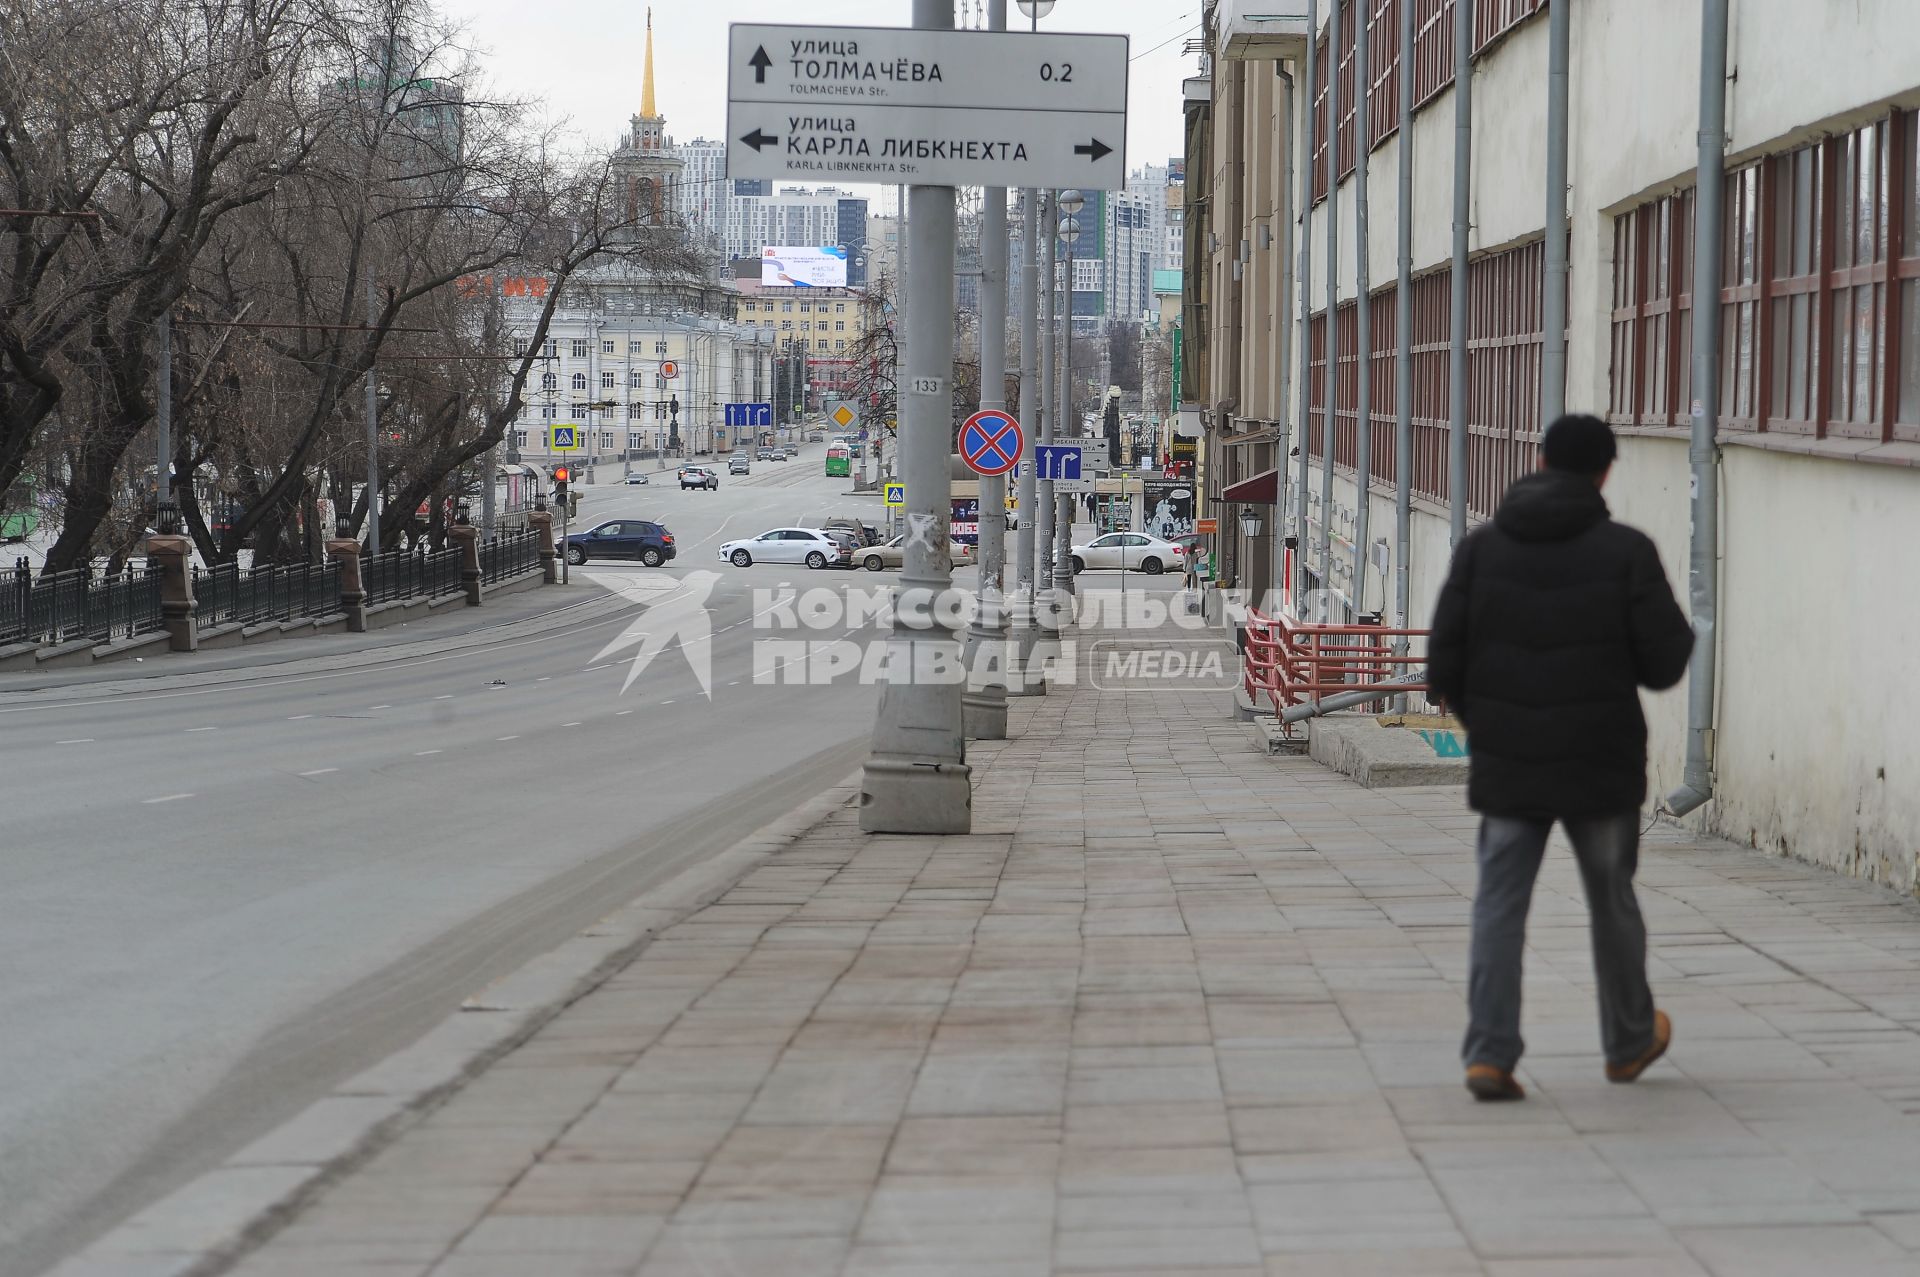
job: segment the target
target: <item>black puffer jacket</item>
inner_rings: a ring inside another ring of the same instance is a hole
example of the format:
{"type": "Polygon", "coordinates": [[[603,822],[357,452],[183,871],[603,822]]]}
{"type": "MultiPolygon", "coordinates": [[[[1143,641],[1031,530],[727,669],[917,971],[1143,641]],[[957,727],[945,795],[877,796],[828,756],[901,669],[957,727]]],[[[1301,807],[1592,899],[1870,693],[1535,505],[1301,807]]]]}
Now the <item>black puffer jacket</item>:
{"type": "Polygon", "coordinates": [[[1492,520],[1461,542],[1438,603],[1429,650],[1431,684],[1469,730],[1471,756],[1468,802],[1474,809],[1492,814],[1543,818],[1591,816],[1637,809],[1646,796],[1646,728],[1637,688],[1671,688],[1685,672],[1694,637],[1648,536],[1612,520],[1598,488],[1584,476],[1541,470],[1514,483],[1492,520]]]}

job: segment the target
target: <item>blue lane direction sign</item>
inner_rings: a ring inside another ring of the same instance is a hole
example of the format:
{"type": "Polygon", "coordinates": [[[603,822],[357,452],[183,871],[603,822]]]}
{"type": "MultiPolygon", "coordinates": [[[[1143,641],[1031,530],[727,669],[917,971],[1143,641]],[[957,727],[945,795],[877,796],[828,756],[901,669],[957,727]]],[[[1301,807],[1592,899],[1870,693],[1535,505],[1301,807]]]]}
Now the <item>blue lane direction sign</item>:
{"type": "Polygon", "coordinates": [[[1006,474],[1017,465],[1024,449],[1024,439],[1018,422],[1008,413],[997,410],[982,410],[967,418],[960,431],[958,440],[960,455],[969,468],[978,474],[989,477],[1006,474]]]}
{"type": "Polygon", "coordinates": [[[1078,446],[1040,444],[1035,449],[1038,480],[1078,480],[1081,476],[1081,465],[1082,449],[1078,446]]]}
{"type": "Polygon", "coordinates": [[[729,427],[744,428],[771,427],[772,423],[771,403],[725,403],[725,425],[729,427]]]}

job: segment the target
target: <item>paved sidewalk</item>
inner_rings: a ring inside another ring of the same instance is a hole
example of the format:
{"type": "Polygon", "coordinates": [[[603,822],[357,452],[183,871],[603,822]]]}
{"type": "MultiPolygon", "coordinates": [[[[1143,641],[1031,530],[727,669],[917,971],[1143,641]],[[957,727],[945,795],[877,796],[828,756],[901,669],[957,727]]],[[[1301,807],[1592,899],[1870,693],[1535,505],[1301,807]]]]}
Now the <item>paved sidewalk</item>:
{"type": "Polygon", "coordinates": [[[1015,740],[978,747],[976,834],[946,838],[862,837],[844,810],[647,948],[642,957],[329,1191],[233,1271],[246,1277],[329,1275],[755,1277],[1200,1273],[1746,1277],[1920,1273],[1920,906],[1864,884],[1662,828],[1651,836],[1642,874],[1657,994],[1677,1023],[1672,1055],[1632,1088],[1603,1081],[1578,880],[1563,848],[1548,860],[1532,920],[1523,1105],[1475,1106],[1459,1084],[1472,821],[1455,790],[1366,791],[1302,758],[1263,757],[1214,693],[1100,693],[1084,688],[1015,703],[1015,740]]]}

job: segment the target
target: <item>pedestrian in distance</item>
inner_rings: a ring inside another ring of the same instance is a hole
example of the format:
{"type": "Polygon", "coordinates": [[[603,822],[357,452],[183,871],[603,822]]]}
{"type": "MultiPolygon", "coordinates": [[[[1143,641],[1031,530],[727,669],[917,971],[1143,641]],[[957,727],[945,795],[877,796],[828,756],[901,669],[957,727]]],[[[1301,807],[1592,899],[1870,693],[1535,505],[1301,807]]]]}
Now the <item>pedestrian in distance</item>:
{"type": "Polygon", "coordinates": [[[1667,689],[1683,678],[1694,639],[1648,536],[1612,520],[1601,492],[1618,451],[1611,428],[1593,416],[1568,415],[1553,422],[1541,440],[1541,469],[1514,482],[1490,521],[1460,542],[1437,604],[1429,646],[1429,680],[1435,694],[1464,724],[1470,739],[1469,805],[1481,815],[1469,972],[1469,1025],[1463,1046],[1467,1087],[1478,1100],[1518,1100],[1525,1095],[1513,1072],[1525,1047],[1520,1032],[1522,958],[1528,909],[1548,837],[1556,821],[1565,828],[1579,866],[1589,909],[1606,1078],[1631,1083],[1667,1050],[1673,1032],[1669,1017],[1655,1008],[1646,975],[1645,928],[1634,891],[1642,805],[1646,797],[1646,728],[1638,689],[1667,689]]]}

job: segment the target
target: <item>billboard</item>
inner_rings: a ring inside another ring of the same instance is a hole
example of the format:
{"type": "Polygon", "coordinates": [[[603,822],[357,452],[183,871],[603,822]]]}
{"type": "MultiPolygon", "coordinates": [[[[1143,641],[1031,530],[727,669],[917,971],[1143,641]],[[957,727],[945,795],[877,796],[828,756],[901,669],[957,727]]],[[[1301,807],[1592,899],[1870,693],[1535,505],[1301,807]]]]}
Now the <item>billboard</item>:
{"type": "Polygon", "coordinates": [[[761,261],[761,283],[763,287],[846,287],[848,280],[848,250],[841,246],[795,247],[790,246],[768,246],[763,249],[761,261]]]}

